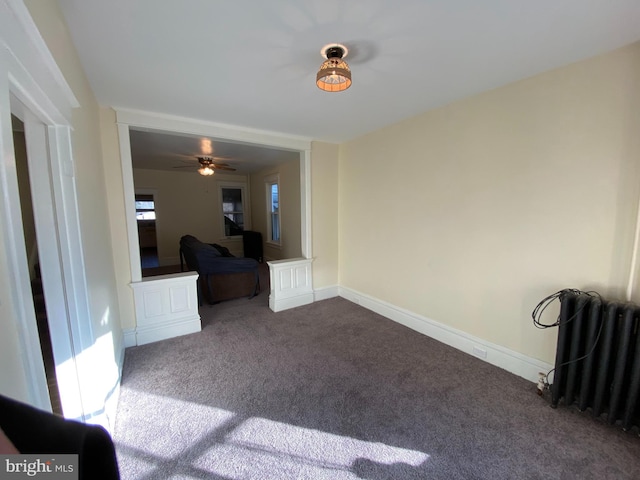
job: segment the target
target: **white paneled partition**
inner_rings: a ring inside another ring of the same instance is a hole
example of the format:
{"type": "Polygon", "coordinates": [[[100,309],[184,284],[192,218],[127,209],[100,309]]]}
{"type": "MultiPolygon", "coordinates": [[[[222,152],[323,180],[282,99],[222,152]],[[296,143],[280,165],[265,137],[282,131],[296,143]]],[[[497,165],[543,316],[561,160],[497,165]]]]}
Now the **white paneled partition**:
{"type": "Polygon", "coordinates": [[[300,258],[267,262],[270,269],[270,290],[269,305],[272,311],[276,312],[308,304],[314,302],[314,294],[312,286],[312,271],[311,267],[312,259],[300,258]]]}
{"type": "Polygon", "coordinates": [[[135,345],[141,345],[173,337],[201,331],[201,323],[198,311],[197,284],[198,274],[194,272],[182,273],[144,278],[140,281],[130,284],[134,291],[134,298],[137,321],[137,326],[135,332],[135,345]]]}

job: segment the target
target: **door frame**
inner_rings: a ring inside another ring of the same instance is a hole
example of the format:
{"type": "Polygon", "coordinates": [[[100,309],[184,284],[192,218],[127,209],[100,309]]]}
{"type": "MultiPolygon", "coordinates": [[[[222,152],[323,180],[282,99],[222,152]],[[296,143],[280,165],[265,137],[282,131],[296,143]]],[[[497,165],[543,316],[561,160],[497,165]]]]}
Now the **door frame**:
{"type": "Polygon", "coordinates": [[[8,275],[13,281],[10,295],[13,320],[20,340],[19,353],[24,372],[27,390],[22,400],[42,409],[51,410],[31,293],[27,254],[25,248],[15,165],[11,113],[24,120],[37,235],[41,251],[42,273],[48,311],[56,312],[50,319],[52,331],[58,331],[51,339],[65,417],[86,421],[81,390],[83,374],[76,361],[78,355],[93,344],[84,260],[74,173],[74,161],[71,145],[71,111],[80,105],[41,36],[24,3],[19,0],[5,0],[0,3],[0,113],[0,184],[4,193],[0,198],[0,224],[2,228],[8,275]]]}

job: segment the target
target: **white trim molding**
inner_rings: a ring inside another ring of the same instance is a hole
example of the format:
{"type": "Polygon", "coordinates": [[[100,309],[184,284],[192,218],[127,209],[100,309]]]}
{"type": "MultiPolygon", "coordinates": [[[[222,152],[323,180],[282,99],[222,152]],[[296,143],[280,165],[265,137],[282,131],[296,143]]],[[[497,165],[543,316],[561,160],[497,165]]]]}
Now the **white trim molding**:
{"type": "Polygon", "coordinates": [[[124,348],[127,348],[132,347],[137,345],[136,340],[136,332],[135,328],[131,329],[124,329],[123,332],[123,344],[124,348]]]}
{"type": "Polygon", "coordinates": [[[222,240],[242,240],[242,235],[226,236],[226,226],[225,213],[232,213],[224,211],[223,189],[236,189],[241,190],[243,225],[243,230],[251,230],[252,226],[251,221],[251,200],[249,183],[245,176],[245,180],[238,181],[224,180],[216,180],[216,184],[219,206],[216,216],[219,217],[219,225],[222,236],[222,240]]]}
{"type": "Polygon", "coordinates": [[[360,305],[385,317],[441,342],[533,382],[537,384],[539,377],[539,372],[547,372],[553,368],[550,364],[527,356],[471,335],[428,318],[346,287],[339,287],[341,297],[360,305]]]}
{"type": "Polygon", "coordinates": [[[302,151],[310,149],[311,138],[283,134],[275,132],[230,125],[167,114],[147,112],[138,110],[114,107],[117,117],[117,123],[122,124],[171,132],[180,132],[198,135],[211,136],[216,138],[244,143],[266,145],[278,148],[296,151],[302,151]]]}
{"type": "Polygon", "coordinates": [[[302,257],[309,259],[313,258],[312,245],[312,236],[311,227],[312,223],[311,204],[312,193],[311,190],[311,151],[309,146],[307,149],[300,152],[300,189],[301,213],[301,221],[302,225],[301,232],[301,237],[302,257]]]}
{"type": "MultiPolygon", "coordinates": [[[[129,129],[149,129],[167,132],[182,133],[193,135],[202,135],[216,139],[264,146],[299,152],[300,158],[301,239],[301,254],[308,263],[308,271],[310,275],[312,258],[311,211],[311,139],[304,137],[285,135],[280,133],[221,124],[171,115],[114,107],[118,127],[127,227],[131,276],[132,282],[141,282],[140,256],[138,246],[139,242],[135,217],[134,198],[134,184],[129,129]]],[[[309,278],[309,291],[304,293],[314,300],[309,278]]],[[[296,303],[291,299],[287,299],[287,303],[296,303]]],[[[231,241],[235,239],[222,239],[222,241],[231,241]]],[[[278,305],[284,305],[278,300],[278,305]]]]}
{"type": "Polygon", "coordinates": [[[323,287],[314,289],[314,301],[319,301],[337,297],[340,296],[340,288],[338,285],[323,287]]]}
{"type": "Polygon", "coordinates": [[[279,206],[277,212],[272,211],[273,204],[272,189],[273,185],[277,185],[278,205],[279,205],[281,196],[280,181],[280,176],[278,172],[264,177],[266,214],[267,232],[265,243],[269,245],[272,248],[281,249],[281,218],[279,206]],[[277,225],[278,239],[273,241],[273,218],[275,214],[277,217],[277,225]]]}
{"type": "Polygon", "coordinates": [[[13,92],[19,99],[31,107],[34,105],[38,107],[34,112],[46,118],[45,123],[50,124],[66,125],[71,123],[72,109],[78,108],[80,104],[66,80],[30,14],[23,0],[6,0],[0,3],[0,42],[5,45],[10,54],[11,59],[16,61],[15,67],[11,73],[14,77],[14,83],[26,87],[13,92]],[[38,88],[33,88],[29,83],[37,83],[38,88]]]}
{"type": "Polygon", "coordinates": [[[57,377],[65,417],[102,423],[100,414],[105,404],[92,404],[90,399],[107,398],[111,387],[105,383],[96,382],[95,371],[86,354],[96,341],[92,328],[74,172],[74,161],[71,145],[72,110],[80,105],[42,37],[22,0],[0,0],[0,147],[2,158],[0,165],[0,184],[3,193],[0,200],[0,225],[3,235],[2,256],[10,259],[2,273],[12,279],[12,289],[7,293],[4,308],[12,312],[7,321],[14,324],[20,340],[19,353],[25,377],[26,390],[19,399],[45,410],[51,409],[29,284],[29,261],[25,250],[16,175],[10,113],[24,121],[30,171],[31,190],[34,197],[36,231],[39,241],[39,254],[47,305],[57,377]]]}
{"type": "Polygon", "coordinates": [[[314,294],[312,286],[312,274],[311,267],[312,259],[300,258],[267,262],[270,270],[270,286],[269,307],[275,312],[309,304],[314,302],[314,294]]]}
{"type": "MultiPolygon", "coordinates": [[[[198,311],[197,284],[198,275],[195,271],[175,274],[145,278],[138,282],[132,282],[130,285],[134,291],[134,298],[137,322],[135,344],[141,345],[201,331],[201,323],[198,311]]],[[[131,342],[130,336],[127,342],[131,342]]]]}

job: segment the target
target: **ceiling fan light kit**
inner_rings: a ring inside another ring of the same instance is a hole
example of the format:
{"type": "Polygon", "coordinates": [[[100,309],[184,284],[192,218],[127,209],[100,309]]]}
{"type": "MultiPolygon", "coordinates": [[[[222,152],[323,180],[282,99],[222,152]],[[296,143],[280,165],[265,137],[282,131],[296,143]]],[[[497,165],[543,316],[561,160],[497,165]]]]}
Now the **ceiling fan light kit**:
{"type": "Polygon", "coordinates": [[[321,50],[321,54],[326,59],[321,66],[316,76],[316,84],[322,91],[335,92],[344,91],[350,87],[352,82],[350,69],[348,65],[344,60],[348,53],[348,49],[344,45],[338,44],[330,44],[325,46],[321,50]]]}
{"type": "MultiPolygon", "coordinates": [[[[213,160],[220,157],[201,157],[199,156],[195,158],[198,160],[200,166],[197,170],[200,175],[207,176],[213,176],[216,170],[231,171],[236,171],[236,169],[231,167],[226,163],[217,163],[213,160]]],[[[190,165],[186,166],[178,166],[172,168],[192,168],[197,166],[195,165],[190,165]]]]}

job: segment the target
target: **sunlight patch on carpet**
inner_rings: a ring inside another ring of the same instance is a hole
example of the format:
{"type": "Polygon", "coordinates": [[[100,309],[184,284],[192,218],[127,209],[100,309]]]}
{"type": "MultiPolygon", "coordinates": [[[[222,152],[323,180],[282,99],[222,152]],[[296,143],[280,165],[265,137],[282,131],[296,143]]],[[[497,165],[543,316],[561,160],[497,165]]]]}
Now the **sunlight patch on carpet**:
{"type": "Polygon", "coordinates": [[[146,393],[139,397],[135,411],[126,412],[125,407],[121,406],[119,414],[123,418],[127,417],[126,424],[117,424],[118,432],[118,444],[135,450],[143,456],[171,458],[184,453],[199,442],[206,441],[206,437],[222,428],[235,418],[235,413],[225,410],[187,401],[146,393]],[[144,437],[144,442],[139,441],[144,437]]]}
{"type": "Polygon", "coordinates": [[[403,478],[408,471],[415,470],[426,463],[430,456],[418,451],[391,446],[377,442],[370,442],[257,417],[246,418],[231,411],[173,398],[146,393],[139,395],[134,410],[122,404],[116,446],[119,464],[126,469],[130,478],[201,478],[213,475],[231,480],[281,480],[285,478],[343,480],[372,478],[403,478]],[[377,476],[369,477],[373,471],[377,476]]]}
{"type": "Polygon", "coordinates": [[[362,469],[375,470],[401,471],[403,466],[409,469],[421,466],[429,459],[429,455],[422,452],[386,445],[382,443],[365,441],[320,431],[291,425],[262,418],[251,418],[246,420],[227,434],[223,444],[212,446],[193,464],[198,468],[232,479],[264,478],[265,472],[269,472],[269,478],[289,478],[338,479],[362,478],[357,472],[362,469]]]}

